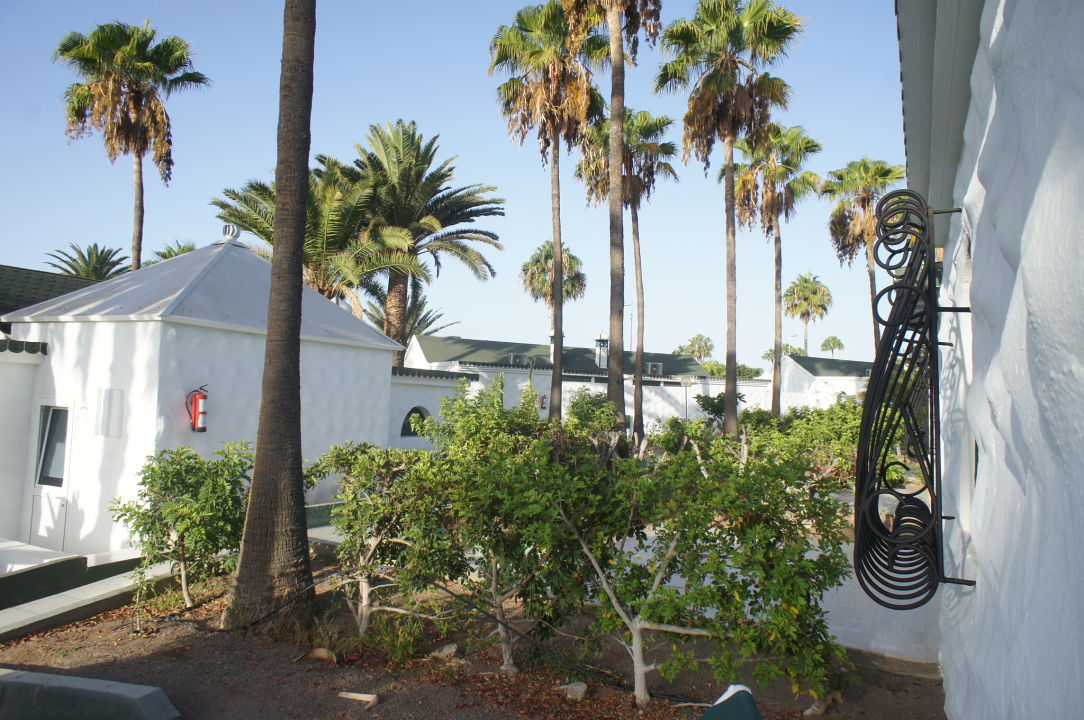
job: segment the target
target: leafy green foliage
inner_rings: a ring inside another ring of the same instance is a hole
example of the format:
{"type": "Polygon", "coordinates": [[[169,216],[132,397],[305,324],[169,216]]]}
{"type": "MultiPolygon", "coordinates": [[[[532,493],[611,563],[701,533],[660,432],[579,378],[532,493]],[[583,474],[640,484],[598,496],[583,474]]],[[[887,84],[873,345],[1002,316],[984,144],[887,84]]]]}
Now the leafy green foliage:
{"type": "Polygon", "coordinates": [[[49,261],[45,262],[66,275],[96,280],[108,280],[127,271],[123,264],[128,260],[128,256],[121,255],[122,250],[115,248],[101,247],[96,243],[89,244],[85,250],[74,243],[70,243],[71,253],[64,250],[58,250],[52,253],[46,253],[47,257],[55,258],[56,262],[49,261]]]}
{"type": "MultiPolygon", "coordinates": [[[[126,525],[143,556],[142,569],[163,561],[171,561],[180,577],[182,593],[187,607],[193,606],[188,584],[195,572],[207,572],[218,566],[222,555],[235,555],[239,548],[243,528],[247,497],[247,482],[253,458],[249,444],[229,443],[215,453],[217,459],[205,459],[189,447],[182,446],[150,456],[140,473],[140,489],[136,500],[125,502],[115,499],[111,507],[113,519],[126,525]]],[[[138,595],[142,596],[146,589],[141,581],[138,595]]]]}
{"type": "MultiPolygon", "coordinates": [[[[806,356],[807,354],[801,347],[797,347],[786,343],[782,343],[781,351],[783,355],[787,355],[806,356]]],[[[769,348],[762,354],[761,358],[770,362],[773,358],[773,349],[769,348]]]]}
{"type": "MultiPolygon", "coordinates": [[[[715,425],[721,428],[725,411],[725,392],[721,392],[714,396],[696,394],[694,399],[698,407],[707,415],[711,418],[715,425]]],[[[737,396],[738,402],[744,402],[745,398],[744,394],[738,392],[737,396]]]]}
{"type": "MultiPolygon", "coordinates": [[[[726,374],[725,363],[711,360],[706,360],[701,362],[702,367],[706,370],[709,376],[714,377],[725,377],[726,374]]],[[[759,377],[763,373],[763,368],[753,367],[738,362],[736,373],[738,379],[750,379],[759,377]]]]}

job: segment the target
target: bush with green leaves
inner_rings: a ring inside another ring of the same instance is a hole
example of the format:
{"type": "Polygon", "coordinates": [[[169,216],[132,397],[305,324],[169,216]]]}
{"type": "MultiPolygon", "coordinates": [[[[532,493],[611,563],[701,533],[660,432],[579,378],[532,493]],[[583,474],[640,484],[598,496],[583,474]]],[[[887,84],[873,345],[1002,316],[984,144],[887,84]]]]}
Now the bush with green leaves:
{"type": "Polygon", "coordinates": [[[139,492],[135,500],[123,502],[118,497],[111,506],[112,517],[126,526],[143,557],[137,576],[137,596],[142,597],[146,590],[143,571],[157,562],[169,561],[178,575],[186,608],[194,606],[188,586],[196,576],[220,569],[236,558],[242,534],[253,455],[249,444],[242,442],[225,444],[212,459],[204,458],[191,448],[184,446],[162,451],[150,457],[140,472],[139,492]]]}

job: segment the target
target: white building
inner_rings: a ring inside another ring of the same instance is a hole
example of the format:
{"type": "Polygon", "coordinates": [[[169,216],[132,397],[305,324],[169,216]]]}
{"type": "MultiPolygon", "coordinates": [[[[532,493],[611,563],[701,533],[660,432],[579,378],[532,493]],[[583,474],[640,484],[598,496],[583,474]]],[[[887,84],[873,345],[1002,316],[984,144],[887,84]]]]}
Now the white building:
{"type": "Polygon", "coordinates": [[[795,355],[783,355],[781,362],[781,408],[783,412],[801,406],[825,408],[838,401],[841,396],[856,396],[864,392],[872,366],[871,362],[795,355]]]}
{"type": "Polygon", "coordinates": [[[934,216],[935,243],[944,250],[940,305],[970,307],[971,312],[941,314],[941,395],[944,513],[956,518],[944,523],[947,573],[977,582],[973,587],[942,584],[934,601],[941,604],[941,660],[948,717],[955,719],[1084,718],[1084,547],[1079,536],[1084,509],[1084,363],[1084,317],[1074,293],[1084,287],[1084,246],[1080,221],[1084,179],[1084,4],[1077,0],[910,0],[897,3],[909,187],[925,196],[932,210],[962,209],[959,213],[934,216]]]}
{"type": "MultiPolygon", "coordinates": [[[[42,345],[7,344],[0,356],[2,445],[5,461],[0,469],[0,495],[6,504],[0,516],[0,535],[64,552],[93,553],[122,548],[127,539],[125,530],[111,521],[108,508],[115,497],[135,497],[139,472],[149,454],[186,444],[207,455],[228,441],[255,440],[260,395],[271,265],[240,242],[225,241],[6,315],[1,320],[12,324],[11,338],[42,345]],[[187,396],[203,386],[208,394],[207,431],[192,431],[187,396]]],[[[303,457],[313,460],[334,443],[365,441],[381,445],[389,443],[391,354],[399,345],[307,288],[304,292],[301,338],[303,457]]],[[[330,481],[309,494],[309,502],[329,501],[334,485],[330,481]]]]}

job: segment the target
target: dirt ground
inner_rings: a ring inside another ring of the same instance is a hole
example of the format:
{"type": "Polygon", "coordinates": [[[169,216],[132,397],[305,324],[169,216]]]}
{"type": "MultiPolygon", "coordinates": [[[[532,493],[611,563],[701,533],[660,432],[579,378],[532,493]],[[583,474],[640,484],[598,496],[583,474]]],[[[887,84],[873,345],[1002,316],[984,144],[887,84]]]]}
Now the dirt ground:
{"type": "MultiPolygon", "coordinates": [[[[369,648],[337,649],[336,661],[297,659],[313,646],[306,641],[286,642],[210,630],[220,611],[222,599],[213,600],[185,615],[186,623],[153,621],[141,625],[143,632],[135,635],[130,605],[62,628],[0,644],[0,667],[91,677],[161,687],[186,720],[257,718],[284,720],[356,718],[490,720],[517,718],[591,720],[698,718],[704,708],[686,708],[658,699],[645,711],[634,710],[629,694],[590,680],[587,698],[577,704],[566,700],[557,687],[576,678],[552,663],[529,662],[518,676],[507,678],[495,673],[500,661],[492,649],[482,648],[463,657],[466,642],[459,642],[461,659],[448,663],[435,660],[391,661],[384,652],[369,648]],[[378,694],[380,704],[366,711],[358,701],[337,697],[340,691],[378,694]]],[[[851,653],[857,674],[841,705],[832,705],[823,717],[832,720],[879,718],[894,720],[943,720],[943,693],[939,679],[903,673],[922,670],[861,653],[851,653]]],[[[753,688],[765,720],[797,720],[810,701],[808,696],[796,699],[782,687],[753,688]]],[[[720,694],[722,688],[709,677],[693,675],[673,683],[656,683],[652,689],[709,701],[720,694]]],[[[607,652],[600,663],[622,672],[620,652],[607,652]]],[[[434,637],[420,648],[428,651],[448,640],[434,637]]],[[[326,606],[331,600],[331,592],[325,589],[321,596],[326,606]]]]}

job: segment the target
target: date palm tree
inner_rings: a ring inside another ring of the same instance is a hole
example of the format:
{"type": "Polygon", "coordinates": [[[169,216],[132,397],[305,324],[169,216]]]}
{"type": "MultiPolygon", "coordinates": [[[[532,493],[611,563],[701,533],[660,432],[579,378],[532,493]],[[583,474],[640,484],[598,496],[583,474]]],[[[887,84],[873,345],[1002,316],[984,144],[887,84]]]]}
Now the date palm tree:
{"type": "Polygon", "coordinates": [[[820,184],[819,175],[801,168],[808,157],[821,151],[821,144],[806,135],[801,127],[784,128],[775,123],[769,123],[757,142],[744,138],[737,140],[736,147],[747,161],[735,165],[738,222],[750,229],[758,221],[765,232],[774,238],[774,297],[775,309],[771,412],[777,418],[781,411],[782,301],[782,258],[781,229],[782,221],[789,221],[799,200],[816,192],[820,184]]]}
{"type": "Polygon", "coordinates": [[[191,242],[183,242],[179,240],[175,240],[174,242],[166,245],[163,249],[159,250],[154,253],[155,260],[150,262],[157,262],[170,259],[197,250],[196,245],[191,242]]]}
{"type": "Polygon", "coordinates": [[[271,633],[310,621],[315,602],[305,519],[301,448],[300,347],[303,249],[306,233],[306,209],[315,34],[315,0],[285,0],[277,141],[276,198],[274,221],[275,252],[272,262],[263,375],[254,467],[237,571],[222,622],[229,629],[271,618],[256,628],[271,633]]]}
{"type": "MultiPolygon", "coordinates": [[[[479,218],[504,215],[503,199],[488,195],[496,188],[478,184],[453,188],[455,169],[450,158],[436,165],[437,135],[426,142],[414,123],[400,120],[386,126],[372,125],[367,140],[368,147],[355,146],[359,156],[354,163],[362,179],[373,188],[366,229],[369,238],[402,242],[402,251],[419,262],[426,256],[432,260],[435,274],[439,274],[444,256],[460,260],[480,281],[495,275],[494,268],[473,244],[503,249],[496,233],[472,227],[479,218]]],[[[387,284],[384,333],[405,345],[409,279],[412,272],[392,269],[387,284]]],[[[393,355],[393,365],[402,367],[404,359],[403,350],[393,355]]]]}
{"type": "Polygon", "coordinates": [[[714,347],[713,341],[708,337],[702,334],[697,334],[690,338],[688,342],[675,349],[674,354],[680,354],[689,355],[695,358],[698,362],[703,363],[706,359],[710,357],[714,347]]]}
{"type": "Polygon", "coordinates": [[[866,157],[849,163],[843,168],[829,172],[820,190],[822,196],[838,201],[829,218],[829,233],[841,265],[846,262],[849,266],[864,249],[869,280],[874,348],[876,352],[880,337],[875,304],[877,294],[874,252],[874,244],[876,237],[876,205],[882,195],[905,176],[905,167],[866,157]]]}
{"type": "Polygon", "coordinates": [[[522,143],[532,131],[536,131],[543,163],[550,166],[552,245],[550,257],[554,267],[550,277],[554,287],[549,291],[553,350],[553,369],[550,393],[549,419],[559,422],[562,412],[563,320],[563,295],[559,290],[559,278],[567,276],[561,267],[566,254],[562,247],[560,211],[560,144],[562,140],[570,145],[578,140],[589,119],[600,114],[602,101],[591,80],[592,69],[603,65],[609,50],[606,39],[590,31],[576,47],[569,43],[569,28],[560,0],[551,0],[543,5],[526,6],[516,13],[511,25],[499,27],[490,44],[490,73],[501,72],[511,76],[498,87],[498,99],[502,112],[508,120],[509,133],[522,143]]]}
{"type": "MultiPolygon", "coordinates": [[[[610,273],[609,315],[609,347],[618,350],[607,355],[607,394],[619,420],[624,421],[625,416],[623,340],[625,273],[623,223],[623,123],[612,122],[614,118],[625,118],[625,87],[626,41],[628,45],[628,61],[635,65],[640,30],[652,44],[659,34],[660,0],[561,0],[571,27],[570,41],[574,46],[603,19],[608,29],[610,51],[611,87],[609,106],[610,127],[609,148],[610,154],[609,187],[621,190],[608,194],[610,273]]],[[[644,706],[647,701],[646,688],[635,688],[637,705],[644,706]]]]}
{"type": "MultiPolygon", "coordinates": [[[[653,117],[649,113],[628,110],[625,115],[623,170],[624,205],[629,208],[636,283],[637,329],[633,390],[633,433],[636,438],[643,438],[643,353],[645,310],[645,301],[638,217],[640,204],[652,194],[657,177],[678,179],[671,161],[677,154],[676,144],[661,140],[674,121],[667,116],[653,117]]],[[[609,119],[591,128],[585,136],[582,161],[577,165],[576,176],[585,182],[589,202],[600,203],[609,195],[609,119]]]]}
{"type": "Polygon", "coordinates": [[[163,101],[174,92],[207,85],[211,82],[204,74],[192,70],[191,47],[181,38],[172,35],[155,43],[156,31],[147,24],[136,26],[114,22],[98,26],[88,34],[70,32],[58,44],[52,59],[69,65],[84,80],[69,86],[65,93],[68,137],[72,140],[97,131],[102,133],[107,155],[111,163],[120,155],[132,155],[135,198],[131,261],[133,271],[141,266],[144,208],[143,173],[142,162],[144,155],[150,154],[163,182],[168,185],[173,168],[171,123],[163,101]]]}
{"type": "Polygon", "coordinates": [[[832,335],[825,338],[820,347],[821,352],[830,352],[833,358],[835,351],[844,349],[844,346],[841,340],[836,336],[832,335]]]}
{"type": "MultiPolygon", "coordinates": [[[[531,298],[536,301],[541,300],[550,312],[553,360],[553,373],[558,373],[557,356],[559,348],[555,326],[556,307],[564,302],[581,299],[586,292],[586,277],[582,270],[582,261],[562,246],[563,260],[559,261],[555,259],[553,243],[542,243],[521,267],[520,276],[521,285],[531,298]],[[553,281],[559,271],[563,274],[563,282],[559,284],[553,281]]],[[[556,402],[556,396],[552,396],[552,402],[556,402]]],[[[556,391],[560,391],[559,384],[556,391]]]]}
{"type": "Polygon", "coordinates": [[[825,316],[833,301],[829,288],[821,283],[817,277],[811,273],[807,273],[798,277],[786,290],[783,296],[784,310],[789,317],[798,318],[803,322],[804,329],[803,344],[803,355],[808,355],[808,328],[810,322],[820,320],[825,316]]]}
{"type": "Polygon", "coordinates": [[[655,82],[656,91],[691,88],[684,123],[683,143],[685,160],[691,156],[707,166],[717,139],[723,143],[723,163],[727,292],[726,409],[723,426],[725,433],[737,434],[736,343],[737,339],[735,191],[734,148],[739,137],[745,134],[757,139],[767,125],[772,107],[786,107],[790,90],[784,81],[762,70],[782,57],[803,26],[801,19],[770,0],[699,0],[693,18],[676,20],[663,32],[663,46],[672,59],[662,64],[655,82]]]}
{"type": "MultiPolygon", "coordinates": [[[[434,335],[442,330],[459,323],[459,321],[439,324],[444,314],[437,310],[428,308],[428,300],[424,294],[422,277],[415,275],[410,278],[405,330],[408,344],[412,337],[434,335]]],[[[386,291],[378,286],[372,289],[373,301],[368,302],[364,310],[365,317],[378,328],[383,328],[385,324],[386,291]]]]}
{"type": "Polygon", "coordinates": [[[95,243],[88,245],[85,250],[74,243],[70,243],[71,253],[64,250],[47,253],[47,257],[55,258],[56,262],[49,261],[45,262],[66,275],[96,280],[106,280],[117,276],[127,271],[123,266],[128,257],[120,255],[122,251],[117,248],[100,247],[95,243]]]}

